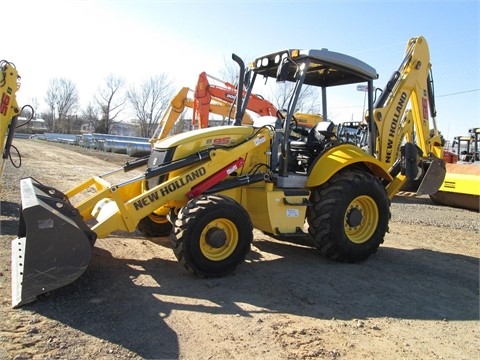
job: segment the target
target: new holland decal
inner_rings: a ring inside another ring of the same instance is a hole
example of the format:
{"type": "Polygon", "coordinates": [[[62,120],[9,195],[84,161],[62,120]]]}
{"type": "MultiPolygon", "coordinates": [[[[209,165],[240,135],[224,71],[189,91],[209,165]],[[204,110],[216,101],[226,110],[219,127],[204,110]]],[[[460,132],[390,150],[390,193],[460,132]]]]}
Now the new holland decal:
{"type": "Polygon", "coordinates": [[[205,166],[198,169],[189,173],[184,176],[179,178],[174,181],[167,184],[156,191],[147,195],[133,203],[135,210],[138,210],[158,200],[162,197],[164,197],[173,192],[181,188],[191,182],[205,175],[206,171],[205,166]]]}
{"type": "Polygon", "coordinates": [[[407,94],[403,91],[399,99],[397,106],[396,106],[391,125],[389,130],[387,144],[386,156],[385,161],[389,164],[391,162],[393,150],[393,145],[396,133],[398,130],[401,115],[406,104],[407,100],[407,94]]]}

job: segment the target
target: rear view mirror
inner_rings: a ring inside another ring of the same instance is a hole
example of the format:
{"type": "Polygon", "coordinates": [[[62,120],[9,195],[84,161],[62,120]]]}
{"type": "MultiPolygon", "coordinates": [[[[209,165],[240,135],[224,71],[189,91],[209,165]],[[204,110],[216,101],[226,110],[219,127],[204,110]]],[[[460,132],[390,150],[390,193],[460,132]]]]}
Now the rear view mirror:
{"type": "Polygon", "coordinates": [[[288,58],[284,58],[282,61],[282,62],[277,69],[276,81],[279,82],[285,82],[287,79],[289,71],[289,60],[288,58]]]}
{"type": "Polygon", "coordinates": [[[251,69],[247,69],[245,72],[244,77],[244,84],[247,89],[250,87],[251,79],[252,72],[251,69]]]}

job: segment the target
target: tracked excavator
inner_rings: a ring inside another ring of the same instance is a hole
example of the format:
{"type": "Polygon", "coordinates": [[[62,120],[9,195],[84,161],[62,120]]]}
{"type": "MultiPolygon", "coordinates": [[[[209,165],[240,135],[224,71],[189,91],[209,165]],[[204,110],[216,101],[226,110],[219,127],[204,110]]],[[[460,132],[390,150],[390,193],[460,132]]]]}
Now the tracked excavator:
{"type": "MultiPolygon", "coordinates": [[[[201,128],[209,127],[209,118],[212,113],[231,119],[232,115],[236,113],[236,105],[237,87],[229,82],[223,81],[203,71],[199,76],[195,89],[193,99],[187,95],[192,91],[187,87],[183,87],[172,99],[169,106],[165,112],[150,141],[152,145],[157,141],[166,137],[186,107],[193,109],[192,118],[192,125],[201,128]],[[213,79],[218,83],[222,83],[222,86],[211,84],[209,78],[213,79]]],[[[259,95],[249,93],[249,97],[246,108],[252,112],[259,116],[271,116],[278,111],[273,104],[259,95]]],[[[309,129],[323,119],[320,115],[304,113],[296,113],[295,115],[299,126],[297,130],[300,134],[305,129],[309,129]]],[[[242,124],[247,125],[252,125],[254,121],[247,111],[243,111],[242,116],[242,124]]],[[[246,90],[242,95],[245,96],[246,90]]]]}
{"type": "Polygon", "coordinates": [[[337,141],[331,121],[321,121],[312,128],[306,139],[295,140],[288,135],[296,124],[295,111],[298,98],[303,86],[308,85],[321,88],[323,117],[327,118],[327,92],[331,87],[364,84],[371,90],[378,74],[373,67],[352,56],[327,50],[284,50],[257,57],[247,73],[241,58],[232,55],[240,69],[235,118],[231,126],[205,128],[167,137],[156,142],[148,159],[126,165],[118,171],[127,171],[132,168],[145,169],[141,174],[113,184],[106,180],[111,173],[92,177],[70,190],[62,191],[32,178],[21,179],[22,206],[18,238],[12,241],[12,306],[17,307],[35,300],[37,296],[73,282],[87,268],[96,239],[105,237],[117,230],[135,232],[140,221],[154,214],[159,221],[150,223],[157,235],[170,235],[175,256],[185,269],[201,277],[221,276],[232,272],[244,261],[253,240],[253,227],[273,236],[308,238],[320,254],[333,261],[352,263],[362,261],[375,253],[384,240],[390,217],[390,200],[407,179],[423,179],[417,190],[424,195],[436,192],[442,183],[445,173],[441,141],[436,127],[431,68],[428,45],[422,36],[408,41],[403,61],[375,102],[373,90],[368,91],[368,107],[364,118],[370,126],[368,152],[353,144],[337,141]],[[293,82],[294,88],[287,109],[277,112],[274,123],[266,122],[262,125],[242,125],[242,115],[246,108],[252,86],[246,86],[245,97],[243,85],[252,83],[259,76],[278,83],[293,82]],[[88,191],[79,202],[75,197],[88,191]]]}
{"type": "MultiPolygon", "coordinates": [[[[209,109],[212,99],[228,104],[233,104],[236,102],[237,94],[237,87],[229,82],[223,81],[202,71],[199,76],[195,89],[194,98],[194,115],[192,120],[195,125],[198,121],[199,128],[204,128],[208,127],[209,115],[209,109]],[[218,85],[212,84],[209,79],[215,79],[217,83],[221,83],[223,85],[218,85]]],[[[260,116],[274,115],[276,112],[276,108],[270,102],[255,94],[250,94],[248,101],[248,108],[252,110],[260,116]]],[[[231,112],[230,118],[233,118],[235,113],[231,112]]]]}
{"type": "MultiPolygon", "coordinates": [[[[194,99],[188,95],[192,90],[187,87],[182,87],[172,99],[168,107],[158,125],[150,141],[152,145],[156,142],[168,136],[172,128],[180,116],[187,107],[193,109],[193,118],[198,117],[197,108],[194,104],[194,99]]],[[[236,107],[229,104],[218,99],[212,98],[206,106],[207,116],[206,123],[201,127],[208,127],[208,114],[211,113],[220,115],[224,117],[231,118],[232,111],[236,112],[236,107]]],[[[249,114],[245,112],[242,116],[242,124],[252,124],[253,120],[249,114]]]]}
{"type": "MultiPolygon", "coordinates": [[[[224,81],[203,71],[199,76],[195,89],[194,96],[194,109],[193,124],[198,123],[200,128],[208,127],[209,113],[212,100],[235,106],[237,95],[237,87],[229,82],[224,81]],[[215,83],[209,81],[214,79],[215,83]]],[[[244,89],[242,97],[245,97],[248,91],[248,101],[245,101],[246,109],[260,116],[276,116],[278,109],[269,101],[260,95],[252,93],[251,89],[244,89]]],[[[308,130],[324,119],[321,115],[296,112],[295,114],[297,129],[292,129],[301,135],[304,130],[308,130]]],[[[235,113],[234,106],[230,118],[235,113]]],[[[247,85],[253,86],[253,81],[247,85]]]]}

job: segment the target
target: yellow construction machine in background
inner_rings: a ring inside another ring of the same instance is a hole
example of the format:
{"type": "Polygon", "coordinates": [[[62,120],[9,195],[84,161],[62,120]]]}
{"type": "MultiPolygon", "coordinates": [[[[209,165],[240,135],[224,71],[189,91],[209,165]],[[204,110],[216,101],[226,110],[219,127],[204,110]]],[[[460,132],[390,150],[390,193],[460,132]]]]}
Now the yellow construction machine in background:
{"type": "Polygon", "coordinates": [[[445,179],[438,191],[429,196],[435,203],[480,212],[480,128],[471,128],[468,136],[455,136],[453,146],[458,159],[456,163],[447,162],[445,179]]]}
{"type": "Polygon", "coordinates": [[[18,116],[20,113],[20,109],[17,103],[16,97],[16,93],[20,86],[19,82],[20,78],[14,64],[4,60],[0,61],[0,91],[1,95],[0,104],[0,149],[2,152],[2,160],[0,170],[0,190],[3,188],[2,181],[6,160],[11,158],[11,153],[12,143],[18,116]]]}

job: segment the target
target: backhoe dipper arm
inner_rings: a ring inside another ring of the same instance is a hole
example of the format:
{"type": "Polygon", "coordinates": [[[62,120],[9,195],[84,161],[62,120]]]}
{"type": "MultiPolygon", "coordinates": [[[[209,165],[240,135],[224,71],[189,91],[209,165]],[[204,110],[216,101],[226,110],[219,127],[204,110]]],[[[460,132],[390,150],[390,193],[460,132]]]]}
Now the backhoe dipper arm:
{"type": "Polygon", "coordinates": [[[429,51],[427,43],[423,37],[411,38],[407,46],[404,59],[398,71],[394,73],[374,106],[374,121],[377,129],[376,146],[377,156],[379,160],[391,166],[400,158],[400,147],[407,134],[401,129],[407,129],[411,127],[403,127],[408,103],[410,104],[415,134],[409,134],[410,138],[415,139],[416,144],[420,149],[425,157],[432,155],[438,158],[442,158],[442,148],[441,141],[434,117],[432,127],[429,121],[429,109],[435,117],[435,109],[433,95],[433,87],[430,73],[431,69],[429,51]],[[433,132],[430,136],[430,128],[433,128],[433,132]]]}
{"type": "Polygon", "coordinates": [[[426,40],[422,37],[410,39],[405,52],[405,56],[398,70],[391,77],[382,94],[374,105],[373,118],[377,132],[375,154],[380,161],[385,163],[394,181],[387,186],[388,195],[391,199],[408,181],[421,180],[420,186],[409,189],[418,195],[431,194],[437,191],[444,179],[446,170],[443,158],[443,147],[441,138],[438,131],[435,118],[436,114],[434,99],[429,50],[426,40]],[[429,109],[432,119],[430,123],[429,109]]]}

